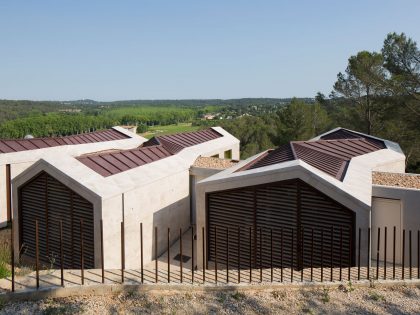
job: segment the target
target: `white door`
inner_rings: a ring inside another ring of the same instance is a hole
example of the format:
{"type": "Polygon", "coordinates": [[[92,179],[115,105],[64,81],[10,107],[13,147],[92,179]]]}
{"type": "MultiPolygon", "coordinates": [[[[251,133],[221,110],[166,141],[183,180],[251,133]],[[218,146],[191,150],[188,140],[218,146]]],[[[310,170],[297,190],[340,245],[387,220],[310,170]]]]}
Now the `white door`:
{"type": "Polygon", "coordinates": [[[393,252],[394,226],[395,228],[395,260],[397,264],[401,263],[402,241],[402,214],[401,201],[392,199],[380,198],[374,197],[372,201],[372,259],[376,261],[377,254],[378,228],[380,228],[380,260],[383,261],[385,252],[384,250],[385,244],[385,227],[387,227],[387,254],[386,261],[392,263],[393,259],[393,252]]]}

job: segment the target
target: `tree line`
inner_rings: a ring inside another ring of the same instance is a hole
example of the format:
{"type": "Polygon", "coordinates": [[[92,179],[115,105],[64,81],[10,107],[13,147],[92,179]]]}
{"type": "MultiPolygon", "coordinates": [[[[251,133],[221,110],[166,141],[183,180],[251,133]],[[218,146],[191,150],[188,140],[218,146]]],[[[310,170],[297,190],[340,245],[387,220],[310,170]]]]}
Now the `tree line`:
{"type": "Polygon", "coordinates": [[[225,121],[220,124],[241,140],[243,159],[268,148],[278,146],[292,140],[306,140],[326,131],[339,126],[358,131],[396,142],[400,144],[407,158],[407,171],[420,173],[420,51],[415,41],[403,34],[391,33],[385,38],[382,50],[378,52],[361,51],[349,58],[347,67],[344,73],[338,73],[337,78],[329,98],[319,92],[315,97],[315,103],[309,103],[294,98],[288,105],[277,110],[275,114],[265,115],[258,117],[243,117],[233,121],[225,121]]]}

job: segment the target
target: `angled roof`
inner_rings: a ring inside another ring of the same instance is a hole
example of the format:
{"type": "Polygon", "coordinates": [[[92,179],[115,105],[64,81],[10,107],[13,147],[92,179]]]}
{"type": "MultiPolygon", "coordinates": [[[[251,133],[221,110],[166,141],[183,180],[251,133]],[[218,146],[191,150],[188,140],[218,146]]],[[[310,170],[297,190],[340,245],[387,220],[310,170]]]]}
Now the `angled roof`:
{"type": "Polygon", "coordinates": [[[169,135],[160,136],[154,137],[147,142],[143,144],[143,147],[158,145],[162,145],[167,150],[173,154],[180,152],[184,148],[199,144],[222,137],[220,133],[210,127],[209,129],[201,130],[197,131],[180,133],[169,135]]]}
{"type": "Polygon", "coordinates": [[[382,146],[385,148],[384,142],[381,140],[377,138],[371,136],[358,133],[355,132],[347,129],[340,128],[329,133],[320,136],[320,139],[326,140],[347,139],[355,139],[363,137],[365,140],[375,145],[382,146]]]}
{"type": "Polygon", "coordinates": [[[129,136],[114,129],[109,129],[107,130],[97,131],[81,134],[61,137],[39,138],[28,139],[10,140],[0,140],[0,153],[9,153],[32,150],[67,145],[72,145],[92,143],[126,139],[130,138],[129,136]]]}
{"type": "Polygon", "coordinates": [[[140,147],[134,149],[84,155],[77,157],[78,160],[96,172],[105,177],[119,173],[147,164],[151,163],[178,153],[185,148],[199,144],[222,137],[223,135],[212,129],[207,129],[198,131],[181,133],[170,135],[155,137],[146,142],[140,147]]]}
{"type": "Polygon", "coordinates": [[[365,154],[380,150],[385,148],[385,144],[378,140],[373,141],[360,137],[356,138],[351,135],[349,139],[341,138],[333,140],[297,141],[293,141],[276,149],[268,151],[250,163],[241,168],[240,171],[259,168],[266,166],[299,159],[316,168],[340,180],[343,180],[348,164],[352,158],[365,154]]]}
{"type": "Polygon", "coordinates": [[[120,151],[95,154],[83,156],[76,158],[81,162],[96,172],[105,177],[109,176],[146,164],[153,162],[172,155],[172,154],[160,145],[153,145],[155,146],[141,147],[135,149],[120,151]]]}

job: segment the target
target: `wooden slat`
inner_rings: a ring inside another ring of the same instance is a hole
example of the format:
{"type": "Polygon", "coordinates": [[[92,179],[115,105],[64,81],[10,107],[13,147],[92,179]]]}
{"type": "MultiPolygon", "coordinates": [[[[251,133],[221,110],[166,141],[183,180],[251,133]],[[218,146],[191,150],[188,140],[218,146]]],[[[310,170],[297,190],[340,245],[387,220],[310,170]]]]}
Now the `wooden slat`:
{"type": "Polygon", "coordinates": [[[59,222],[63,219],[63,263],[65,268],[80,268],[80,236],[79,232],[80,226],[80,219],[84,220],[84,242],[85,268],[94,268],[93,205],[80,196],[75,193],[47,173],[43,172],[20,189],[20,203],[21,223],[23,254],[31,258],[35,258],[35,219],[39,220],[39,239],[40,261],[48,265],[53,265],[58,268],[61,264],[60,251],[60,235],[59,222]],[[48,224],[48,253],[47,250],[47,222],[48,224]],[[46,209],[48,209],[48,215],[46,219],[46,209]]]}

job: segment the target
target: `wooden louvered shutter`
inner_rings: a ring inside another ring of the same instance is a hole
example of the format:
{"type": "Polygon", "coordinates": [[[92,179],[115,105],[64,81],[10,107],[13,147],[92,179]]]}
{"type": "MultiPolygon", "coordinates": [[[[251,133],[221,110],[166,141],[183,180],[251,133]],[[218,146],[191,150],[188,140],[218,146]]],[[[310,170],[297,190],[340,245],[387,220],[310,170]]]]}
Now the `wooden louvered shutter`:
{"type": "MultiPolygon", "coordinates": [[[[21,234],[21,241],[22,253],[34,259],[36,255],[35,225],[35,221],[38,220],[39,235],[46,235],[47,227],[46,213],[45,206],[46,208],[45,191],[45,184],[47,176],[45,173],[42,173],[33,179],[20,190],[20,205],[22,209],[20,219],[21,224],[20,228],[21,234]]],[[[45,259],[47,256],[47,242],[45,237],[39,237],[39,253],[40,259],[45,259]]]]}
{"type": "Polygon", "coordinates": [[[249,256],[250,240],[249,227],[252,226],[251,239],[252,266],[268,268],[271,264],[271,248],[270,233],[273,232],[273,263],[275,267],[297,268],[308,267],[311,263],[312,237],[312,228],[314,232],[313,253],[313,266],[320,266],[322,260],[323,266],[330,266],[332,253],[332,265],[346,267],[350,263],[354,263],[354,232],[355,216],[353,212],[300,180],[292,180],[227,191],[216,192],[208,194],[207,200],[209,260],[214,260],[215,244],[214,227],[218,226],[217,241],[217,262],[225,262],[227,254],[226,240],[227,236],[226,231],[229,226],[229,256],[231,264],[236,264],[238,244],[237,229],[238,224],[242,227],[240,243],[241,249],[241,263],[249,265],[249,256]],[[321,245],[321,235],[323,229],[323,241],[321,245]]]}
{"type": "Polygon", "coordinates": [[[296,209],[297,201],[297,182],[286,182],[284,183],[277,183],[261,186],[256,189],[256,201],[257,199],[256,218],[257,228],[256,239],[257,249],[256,254],[258,262],[262,262],[263,267],[270,267],[270,230],[273,229],[273,259],[274,265],[280,267],[281,243],[281,232],[283,235],[283,266],[288,268],[292,266],[292,249],[294,252],[293,266],[297,267],[297,253],[296,248],[297,244],[298,222],[296,209]],[[262,247],[260,251],[259,247],[260,243],[262,247]],[[262,255],[261,259],[259,256],[260,252],[262,255]],[[262,238],[260,241],[260,234],[262,238]]]}
{"type": "Polygon", "coordinates": [[[84,263],[84,268],[94,268],[94,239],[93,216],[93,205],[48,174],[43,172],[25,185],[20,190],[20,219],[21,243],[24,249],[21,253],[33,259],[35,258],[35,220],[38,219],[39,223],[39,255],[40,261],[49,265],[53,264],[57,267],[61,265],[60,248],[60,220],[63,220],[63,260],[65,268],[80,268],[80,219],[83,219],[84,263]]]}
{"type": "Polygon", "coordinates": [[[300,184],[301,194],[301,208],[300,221],[302,232],[302,240],[301,244],[303,253],[302,262],[304,266],[310,266],[311,229],[314,228],[314,253],[313,262],[315,266],[320,266],[321,262],[321,231],[324,230],[323,254],[323,266],[331,266],[331,244],[333,247],[333,266],[339,266],[341,261],[342,266],[348,266],[350,254],[351,254],[350,263],[353,263],[354,252],[352,248],[355,245],[350,243],[352,238],[354,241],[354,230],[355,218],[354,213],[305,183],[300,184]],[[340,246],[340,236],[342,229],[342,246],[340,246]],[[331,236],[333,236],[333,242],[331,243],[331,236]]]}
{"type": "Polygon", "coordinates": [[[69,268],[73,266],[71,258],[72,254],[70,244],[72,239],[71,228],[71,211],[70,196],[68,188],[49,175],[47,178],[48,214],[49,231],[48,235],[50,255],[54,257],[56,261],[56,265],[59,266],[61,262],[60,251],[60,220],[63,221],[63,258],[65,268],[69,268]]]}
{"type": "Polygon", "coordinates": [[[80,218],[83,222],[84,260],[85,268],[94,268],[94,237],[93,214],[93,209],[92,204],[87,201],[80,196],[72,192],[73,210],[73,254],[75,258],[77,257],[76,261],[74,261],[74,265],[80,269],[80,218]]]}
{"type": "Polygon", "coordinates": [[[253,239],[254,229],[254,190],[251,188],[246,188],[242,189],[208,194],[207,198],[208,212],[208,260],[214,260],[215,256],[215,227],[217,227],[217,260],[222,263],[226,263],[227,251],[226,241],[227,237],[227,231],[229,228],[229,259],[232,266],[238,264],[238,227],[241,226],[240,237],[240,243],[241,249],[240,253],[241,265],[249,266],[250,252],[250,246],[252,246],[252,253],[254,250],[254,241],[249,242],[250,236],[249,228],[252,228],[251,235],[253,239]]]}

